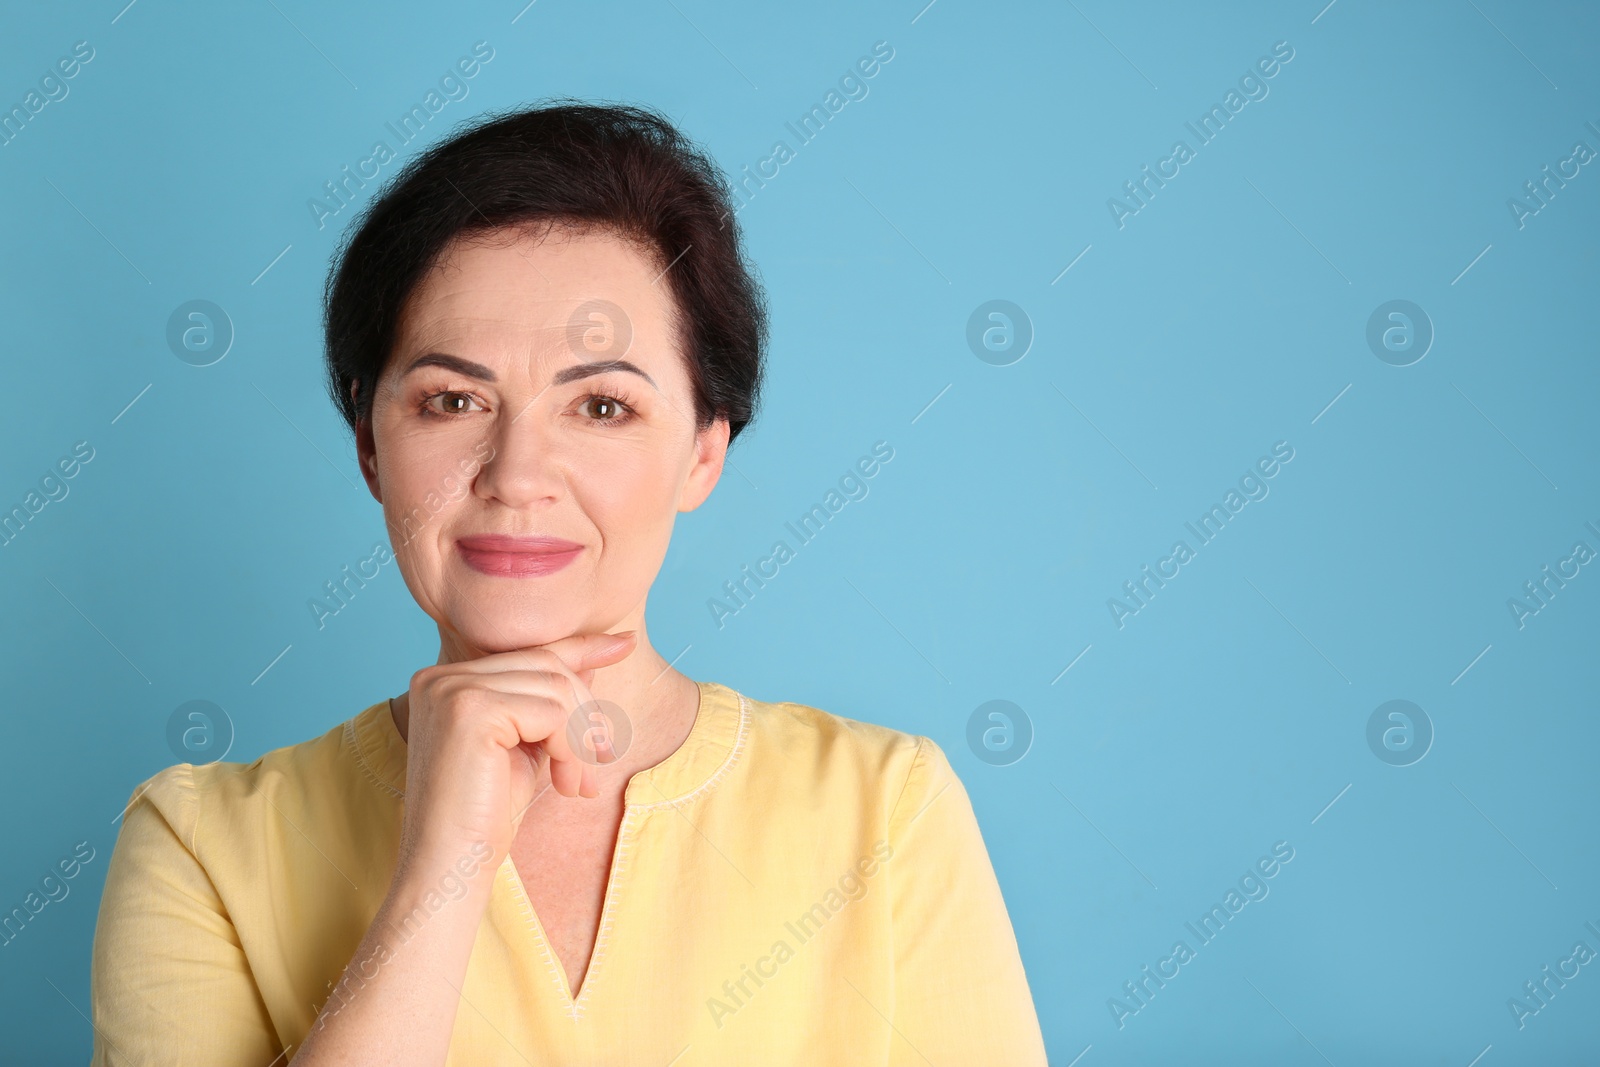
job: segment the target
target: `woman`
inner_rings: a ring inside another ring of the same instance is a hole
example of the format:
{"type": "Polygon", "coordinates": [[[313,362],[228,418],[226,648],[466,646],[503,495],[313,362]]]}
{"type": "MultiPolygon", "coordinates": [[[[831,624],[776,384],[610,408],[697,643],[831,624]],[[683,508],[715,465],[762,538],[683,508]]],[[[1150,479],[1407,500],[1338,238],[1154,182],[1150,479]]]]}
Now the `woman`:
{"type": "Polygon", "coordinates": [[[644,605],[679,513],[699,507],[719,479],[727,447],[755,413],[766,324],[762,294],[743,259],[727,187],[713,164],[659,115],[639,108],[562,105],[498,116],[434,148],[398,174],[338,255],[325,298],[328,376],[409,591],[438,627],[441,653],[400,695],[374,704],[317,738],[238,763],[170,766],[136,788],[109,867],[92,959],[96,1063],[294,1064],[1045,1064],[1043,1045],[1012,928],[964,788],[933,741],[791,703],[768,703],[677,673],[649,643],[644,605]]]}

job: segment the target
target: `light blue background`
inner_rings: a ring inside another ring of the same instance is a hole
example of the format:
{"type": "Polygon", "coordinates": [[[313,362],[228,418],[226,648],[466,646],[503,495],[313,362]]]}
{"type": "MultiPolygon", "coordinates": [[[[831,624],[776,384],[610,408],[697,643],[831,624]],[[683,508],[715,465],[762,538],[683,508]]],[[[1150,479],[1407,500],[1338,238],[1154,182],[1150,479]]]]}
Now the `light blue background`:
{"type": "Polygon", "coordinates": [[[7,390],[0,503],[8,511],[81,439],[96,455],[0,554],[5,593],[2,912],[15,908],[77,841],[97,858],[0,953],[0,1019],[13,1062],[82,1063],[89,1057],[88,965],[98,894],[131,787],[170,762],[167,717],[186,700],[216,701],[237,728],[230,760],[310,738],[391,693],[437,654],[436,633],[390,566],[319,632],[306,602],[386,535],[322,385],[318,303],[329,258],[354,206],[319,231],[306,204],[481,39],[495,56],[402,156],[483,110],[564,94],[660,106],[737,175],[881,39],[895,57],[739,214],[774,308],[767,403],[709,504],[683,519],[650,603],[653,640],[688,675],[932,736],[950,756],[973,798],[1010,911],[1053,1063],[1546,1064],[1600,1054],[1600,964],[1588,966],[1520,1030],[1506,1003],[1600,924],[1596,698],[1600,568],[1591,563],[1520,629],[1506,602],[1580,540],[1600,551],[1594,327],[1600,164],[1590,164],[1520,229],[1506,203],[1581,140],[1600,150],[1600,16],[1591,5],[1508,3],[973,4],[972,0],[719,6],[700,0],[363,7],[276,0],[221,6],[114,1],[3,16],[0,102],[9,108],[79,39],[96,55],[0,155],[7,390]],[[706,604],[880,439],[896,450],[869,489],[720,630],[706,604]],[[1170,947],[1276,841],[1296,852],[1256,901],[1119,1030],[1106,1002],[1170,947]],[[1106,604],[1280,440],[1295,458],[1120,630],[1106,604]],[[1157,160],[1279,40],[1295,58],[1120,230],[1106,201],[1157,160]],[[237,332],[226,358],[197,369],[168,350],[167,316],[192,298],[221,304],[237,332]],[[1437,734],[1421,762],[1390,767],[1367,747],[1368,715],[1396,697],[1422,706],[1437,734]],[[1425,359],[1396,368],[1367,348],[1367,317],[1393,298],[1420,304],[1437,333],[1425,359]],[[1024,708],[1036,737],[1019,763],[991,767],[967,747],[967,717],[993,698],[1024,708]],[[1036,334],[1024,359],[994,367],[967,348],[967,317],[991,298],[1017,302],[1036,334]]]}

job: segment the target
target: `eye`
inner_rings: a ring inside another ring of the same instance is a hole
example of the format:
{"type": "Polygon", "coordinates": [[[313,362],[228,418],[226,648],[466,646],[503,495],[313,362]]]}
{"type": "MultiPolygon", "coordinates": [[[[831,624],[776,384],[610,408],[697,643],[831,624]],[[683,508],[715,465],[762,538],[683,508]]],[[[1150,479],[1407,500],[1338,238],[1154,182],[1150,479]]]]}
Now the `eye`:
{"type": "Polygon", "coordinates": [[[447,418],[466,413],[470,410],[466,405],[477,401],[476,397],[467,392],[451,390],[441,390],[423,397],[419,405],[420,413],[426,416],[447,418]],[[434,406],[433,401],[444,397],[443,409],[434,406]]]}
{"type": "Polygon", "coordinates": [[[636,413],[619,397],[602,394],[592,394],[583,398],[577,407],[580,412],[587,410],[590,420],[601,425],[616,426],[632,420],[636,413]]]}

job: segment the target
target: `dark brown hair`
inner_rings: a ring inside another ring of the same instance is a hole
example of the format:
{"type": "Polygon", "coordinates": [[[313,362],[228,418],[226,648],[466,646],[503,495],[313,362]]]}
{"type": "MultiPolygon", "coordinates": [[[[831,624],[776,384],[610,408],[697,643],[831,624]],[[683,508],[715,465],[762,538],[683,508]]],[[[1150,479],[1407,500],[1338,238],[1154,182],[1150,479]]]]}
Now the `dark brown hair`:
{"type": "Polygon", "coordinates": [[[562,102],[481,117],[402,168],[347,233],[328,276],[323,302],[327,388],[350,428],[369,415],[373,389],[391,354],[401,312],[411,292],[451,241],[500,230],[565,226],[608,229],[649,249],[665,275],[675,302],[700,430],[719,416],[728,418],[731,441],[756,414],[767,338],[766,301],[755,270],[743,255],[729,187],[715,163],[660,113],[638,106],[562,102]]]}

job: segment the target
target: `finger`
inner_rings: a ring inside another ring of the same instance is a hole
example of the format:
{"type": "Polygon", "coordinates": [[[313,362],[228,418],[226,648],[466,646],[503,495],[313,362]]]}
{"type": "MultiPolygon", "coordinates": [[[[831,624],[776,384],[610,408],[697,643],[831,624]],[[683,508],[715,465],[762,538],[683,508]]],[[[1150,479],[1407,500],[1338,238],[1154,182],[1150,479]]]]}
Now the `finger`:
{"type": "Polygon", "coordinates": [[[615,663],[625,658],[637,647],[637,631],[630,630],[615,634],[596,634],[576,635],[556,641],[540,647],[555,654],[574,671],[588,671],[615,663]]]}
{"type": "Polygon", "coordinates": [[[563,796],[594,795],[581,793],[586,765],[576,759],[558,759],[552,758],[549,766],[552,786],[563,796]]]}
{"type": "Polygon", "coordinates": [[[593,702],[591,687],[594,669],[623,660],[637,648],[637,630],[613,634],[576,635],[543,645],[495,653],[450,665],[451,674],[472,674],[474,685],[499,691],[533,693],[548,692],[558,685],[554,676],[566,677],[571,688],[574,707],[593,702]]]}
{"type": "Polygon", "coordinates": [[[589,744],[592,748],[595,762],[599,764],[608,764],[615,761],[617,757],[612,740],[612,726],[608,716],[604,728],[591,730],[589,734],[589,744]]]}
{"type": "Polygon", "coordinates": [[[510,653],[498,653],[452,666],[462,668],[452,682],[457,685],[466,684],[476,689],[505,694],[545,695],[568,702],[569,710],[592,703],[594,698],[589,686],[592,681],[593,670],[574,671],[560,656],[545,648],[532,648],[510,653]],[[496,668],[488,671],[481,666],[487,660],[495,660],[496,668]],[[463,683],[460,674],[471,675],[470,680],[463,683]]]}
{"type": "Polygon", "coordinates": [[[521,742],[517,747],[523,751],[528,757],[536,775],[544,771],[549,759],[547,752],[542,744],[536,743],[521,742]]]}
{"type": "Polygon", "coordinates": [[[568,732],[570,694],[569,690],[559,693],[542,692],[530,694],[486,690],[479,698],[486,713],[486,724],[495,740],[505,748],[522,747],[536,746],[551,762],[577,759],[568,732]]]}

